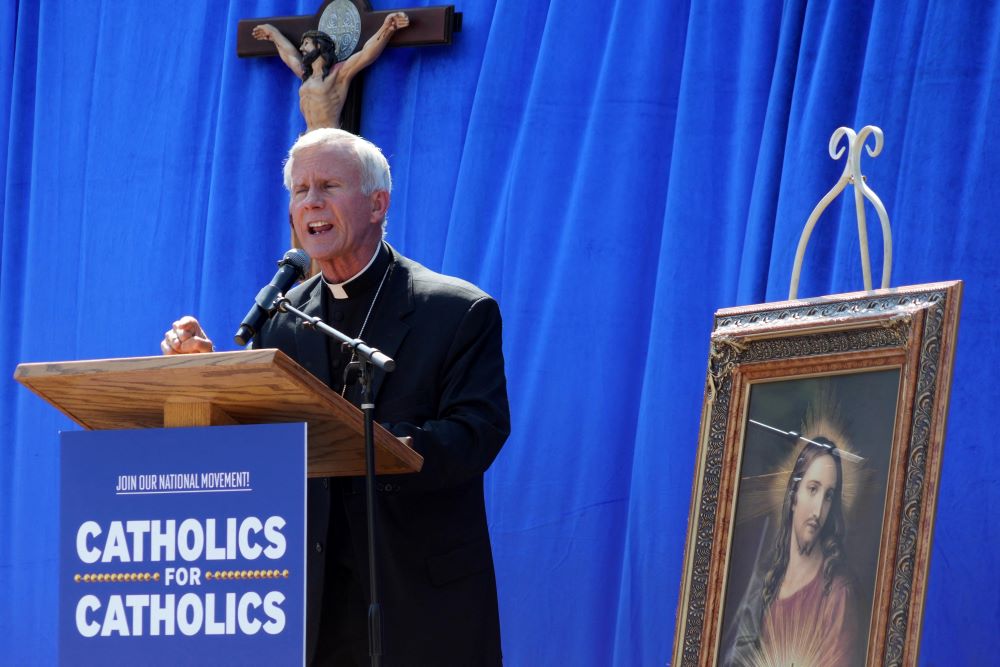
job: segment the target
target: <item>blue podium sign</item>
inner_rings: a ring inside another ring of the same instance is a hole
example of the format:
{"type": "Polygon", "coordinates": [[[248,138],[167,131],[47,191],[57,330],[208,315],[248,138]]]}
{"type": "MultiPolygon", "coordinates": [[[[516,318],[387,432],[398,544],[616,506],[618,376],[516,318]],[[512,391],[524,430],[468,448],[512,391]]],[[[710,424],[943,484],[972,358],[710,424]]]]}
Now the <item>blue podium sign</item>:
{"type": "Polygon", "coordinates": [[[61,663],[76,665],[285,665],[304,663],[306,456],[306,424],[72,432],[61,434],[61,475],[59,649],[61,663]]]}

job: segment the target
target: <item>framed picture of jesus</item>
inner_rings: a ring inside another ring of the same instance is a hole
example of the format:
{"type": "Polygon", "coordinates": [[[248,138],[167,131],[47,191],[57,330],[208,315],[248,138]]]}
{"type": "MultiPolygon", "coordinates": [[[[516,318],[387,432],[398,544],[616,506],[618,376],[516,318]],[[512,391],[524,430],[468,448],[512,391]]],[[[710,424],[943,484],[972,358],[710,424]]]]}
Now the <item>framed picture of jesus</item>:
{"type": "Polygon", "coordinates": [[[674,648],[674,665],[730,665],[734,666],[912,664],[916,659],[962,283],[953,282],[719,310],[713,331],[674,648]]]}

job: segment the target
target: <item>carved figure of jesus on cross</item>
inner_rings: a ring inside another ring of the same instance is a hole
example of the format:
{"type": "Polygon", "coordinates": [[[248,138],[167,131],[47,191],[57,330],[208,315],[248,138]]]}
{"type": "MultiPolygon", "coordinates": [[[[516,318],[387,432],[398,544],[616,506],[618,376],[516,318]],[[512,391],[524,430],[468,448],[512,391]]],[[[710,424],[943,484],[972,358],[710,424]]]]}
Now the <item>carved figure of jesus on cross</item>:
{"type": "Polygon", "coordinates": [[[356,133],[359,129],[359,73],[375,61],[388,45],[416,45],[450,43],[452,32],[460,29],[461,17],[451,5],[372,13],[367,0],[326,0],[315,17],[301,16],[241,20],[238,25],[237,52],[239,56],[263,56],[276,54],[302,81],[299,88],[300,110],[306,123],[307,131],[322,127],[344,128],[356,133]],[[357,49],[361,37],[367,37],[362,47],[357,49]],[[302,40],[297,48],[293,40],[302,40]]]}
{"type": "Polygon", "coordinates": [[[302,81],[299,91],[300,109],[307,126],[307,131],[323,127],[339,128],[341,114],[350,84],[356,74],[376,60],[388,44],[390,38],[396,31],[409,26],[409,19],[404,12],[395,12],[386,16],[380,29],[366,41],[362,49],[343,61],[337,62],[337,46],[333,39],[319,30],[306,32],[298,49],[271,24],[264,24],[254,27],[253,34],[256,39],[270,41],[274,43],[282,60],[302,81]]]}

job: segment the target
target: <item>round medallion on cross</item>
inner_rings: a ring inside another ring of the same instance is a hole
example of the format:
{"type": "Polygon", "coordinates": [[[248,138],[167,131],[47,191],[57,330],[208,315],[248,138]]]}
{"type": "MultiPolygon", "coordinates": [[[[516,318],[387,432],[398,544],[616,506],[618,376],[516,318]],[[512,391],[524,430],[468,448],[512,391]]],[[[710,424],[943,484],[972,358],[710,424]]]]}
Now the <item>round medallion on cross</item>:
{"type": "Polygon", "coordinates": [[[336,56],[338,61],[342,61],[353,53],[359,41],[361,29],[361,22],[359,10],[350,0],[333,0],[324,10],[320,18],[318,29],[331,37],[336,44],[336,56]]]}

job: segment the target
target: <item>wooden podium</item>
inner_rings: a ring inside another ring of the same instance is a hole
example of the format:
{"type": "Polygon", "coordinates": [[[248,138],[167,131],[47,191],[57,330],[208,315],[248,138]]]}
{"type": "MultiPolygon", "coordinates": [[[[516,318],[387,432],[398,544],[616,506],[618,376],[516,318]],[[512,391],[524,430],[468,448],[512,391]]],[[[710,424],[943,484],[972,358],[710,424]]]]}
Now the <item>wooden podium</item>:
{"type": "MultiPolygon", "coordinates": [[[[308,422],[308,477],[365,475],[363,416],[359,409],[333,391],[279,350],[264,349],[232,352],[47,363],[19,364],[13,377],[88,430],[203,426],[266,423],[308,422]]],[[[422,466],[423,458],[411,448],[409,438],[399,439],[375,423],[376,473],[381,474],[417,472],[422,466]]]]}

